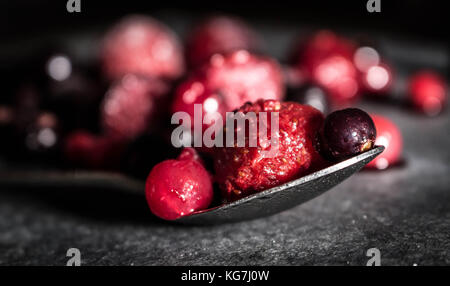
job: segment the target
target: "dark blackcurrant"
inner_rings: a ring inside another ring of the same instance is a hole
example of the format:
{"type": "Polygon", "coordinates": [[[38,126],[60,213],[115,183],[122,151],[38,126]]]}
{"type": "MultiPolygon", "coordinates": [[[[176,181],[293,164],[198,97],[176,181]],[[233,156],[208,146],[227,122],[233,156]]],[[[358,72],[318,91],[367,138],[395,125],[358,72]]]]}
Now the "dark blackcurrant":
{"type": "Polygon", "coordinates": [[[372,119],[366,112],[356,108],[349,108],[333,112],[327,116],[322,132],[320,149],[325,156],[333,160],[341,160],[371,149],[374,145],[376,137],[376,129],[372,119]]]}

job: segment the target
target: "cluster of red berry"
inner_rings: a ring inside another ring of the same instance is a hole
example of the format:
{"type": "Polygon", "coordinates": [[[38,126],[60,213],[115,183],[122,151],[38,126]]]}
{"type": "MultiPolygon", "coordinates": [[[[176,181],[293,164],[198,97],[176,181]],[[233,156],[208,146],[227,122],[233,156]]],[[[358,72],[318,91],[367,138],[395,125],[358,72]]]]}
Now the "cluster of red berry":
{"type": "MultiPolygon", "coordinates": [[[[385,145],[386,151],[367,166],[382,170],[400,161],[402,146],[401,133],[392,121],[378,115],[370,115],[358,109],[349,108],[333,112],[325,117],[329,111],[352,106],[363,94],[382,98],[398,89],[393,69],[374,47],[358,46],[355,42],[328,31],[319,31],[298,43],[293,50],[289,65],[282,67],[275,59],[259,54],[261,40],[255,32],[239,19],[227,17],[212,17],[199,24],[189,35],[183,53],[183,47],[175,34],[164,24],[146,16],[131,16],[121,21],[106,33],[100,47],[100,74],[98,78],[83,75],[67,55],[55,54],[46,61],[44,73],[49,80],[45,85],[46,104],[39,109],[41,87],[25,86],[17,95],[18,103],[12,108],[0,105],[0,124],[7,127],[13,124],[30,147],[47,150],[59,146],[67,160],[79,166],[103,169],[126,165],[138,166],[144,174],[148,175],[146,189],[147,200],[153,213],[162,218],[170,220],[207,208],[213,200],[213,182],[219,184],[224,200],[231,201],[294,179],[322,168],[337,160],[342,160],[378,145],[385,145]],[[263,151],[269,146],[243,147],[185,148],[176,160],[168,160],[149,166],[147,157],[158,158],[163,149],[172,149],[168,142],[167,111],[176,112],[182,111],[194,118],[194,104],[202,104],[203,117],[216,112],[224,117],[226,112],[235,111],[244,113],[279,112],[279,149],[277,155],[269,158],[265,157],[263,151]],[[158,148],[141,139],[159,140],[158,148]],[[59,138],[61,124],[65,125],[64,141],[59,138]],[[213,166],[215,176],[207,171],[209,164],[213,166]],[[147,160],[144,168],[138,162],[147,160]],[[202,161],[197,151],[205,155],[202,161]],[[132,159],[125,164],[123,157],[132,159]]],[[[408,95],[408,102],[426,115],[436,115],[444,109],[448,92],[446,82],[433,72],[421,71],[411,76],[403,93],[408,95]]]]}

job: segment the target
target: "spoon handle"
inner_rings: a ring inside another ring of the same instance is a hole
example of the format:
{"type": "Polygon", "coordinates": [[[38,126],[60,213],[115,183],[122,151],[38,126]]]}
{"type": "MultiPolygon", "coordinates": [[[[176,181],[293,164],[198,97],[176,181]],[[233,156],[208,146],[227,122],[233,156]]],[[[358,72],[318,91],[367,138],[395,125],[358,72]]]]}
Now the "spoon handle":
{"type": "Polygon", "coordinates": [[[0,172],[0,190],[5,187],[18,188],[96,188],[111,189],[139,194],[143,194],[145,189],[145,182],[140,180],[134,179],[118,173],[106,172],[76,171],[59,171],[54,170],[50,171],[6,171],[0,172]]]}

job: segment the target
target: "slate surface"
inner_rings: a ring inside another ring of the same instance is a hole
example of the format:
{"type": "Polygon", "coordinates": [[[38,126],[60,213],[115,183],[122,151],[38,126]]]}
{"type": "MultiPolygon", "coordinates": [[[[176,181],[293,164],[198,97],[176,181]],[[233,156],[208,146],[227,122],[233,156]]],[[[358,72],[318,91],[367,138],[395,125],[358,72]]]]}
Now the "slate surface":
{"type": "MultiPolygon", "coordinates": [[[[0,265],[66,265],[66,250],[73,247],[80,249],[83,265],[366,265],[366,250],[376,246],[381,252],[381,265],[450,265],[450,153],[449,112],[431,120],[393,106],[379,105],[371,103],[363,106],[366,110],[386,115],[399,125],[404,135],[404,156],[406,162],[404,166],[381,172],[360,172],[327,193],[305,204],[271,217],[241,223],[204,227],[183,226],[165,223],[150,216],[144,197],[128,195],[124,196],[108,191],[78,190],[36,190],[26,191],[0,189],[0,265]]],[[[281,55],[288,42],[294,30],[283,33],[271,26],[264,26],[265,35],[278,45],[268,49],[271,54],[281,55]]]]}

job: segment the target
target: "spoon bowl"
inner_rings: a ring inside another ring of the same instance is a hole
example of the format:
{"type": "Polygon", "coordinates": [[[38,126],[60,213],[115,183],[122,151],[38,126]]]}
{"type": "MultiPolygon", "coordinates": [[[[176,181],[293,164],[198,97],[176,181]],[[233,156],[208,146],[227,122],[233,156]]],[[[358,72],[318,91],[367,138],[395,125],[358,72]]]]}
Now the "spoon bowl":
{"type": "Polygon", "coordinates": [[[310,200],[322,194],[343,181],[359,170],[385,150],[383,146],[377,146],[372,149],[326,168],[273,188],[259,192],[241,199],[212,208],[196,212],[180,218],[174,221],[185,224],[216,224],[243,221],[271,215],[294,207],[310,200]]]}

